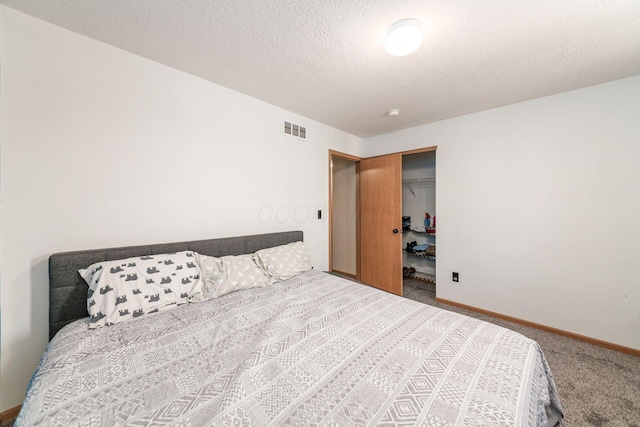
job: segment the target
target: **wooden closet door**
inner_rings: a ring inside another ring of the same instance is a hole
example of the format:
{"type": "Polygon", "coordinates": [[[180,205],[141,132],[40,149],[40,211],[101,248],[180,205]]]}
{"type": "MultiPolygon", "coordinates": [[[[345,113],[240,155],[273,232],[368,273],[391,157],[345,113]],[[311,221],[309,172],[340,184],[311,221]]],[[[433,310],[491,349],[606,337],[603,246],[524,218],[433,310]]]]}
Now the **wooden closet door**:
{"type": "Polygon", "coordinates": [[[402,224],[401,215],[402,157],[400,153],[364,159],[360,163],[360,221],[361,281],[378,288],[402,296],[402,224]]]}

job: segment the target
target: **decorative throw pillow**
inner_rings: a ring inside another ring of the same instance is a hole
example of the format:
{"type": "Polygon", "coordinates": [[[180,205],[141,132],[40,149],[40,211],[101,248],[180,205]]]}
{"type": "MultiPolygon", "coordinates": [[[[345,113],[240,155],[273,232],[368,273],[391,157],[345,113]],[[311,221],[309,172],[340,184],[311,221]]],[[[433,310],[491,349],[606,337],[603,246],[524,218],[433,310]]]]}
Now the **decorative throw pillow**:
{"type": "Polygon", "coordinates": [[[99,262],[78,271],[89,286],[87,301],[87,307],[90,318],[90,329],[127,320],[146,314],[175,307],[188,302],[190,297],[201,289],[201,272],[194,258],[194,253],[189,251],[137,257],[119,260],[99,262]]]}
{"type": "Polygon", "coordinates": [[[224,295],[235,291],[265,286],[270,283],[269,279],[255,263],[252,254],[236,256],[226,256],[218,258],[194,253],[195,258],[198,263],[201,270],[202,276],[201,286],[202,292],[194,294],[189,301],[194,302],[199,302],[204,301],[224,295]]]}
{"type": "Polygon", "coordinates": [[[311,261],[303,242],[300,241],[289,244],[260,250],[254,254],[254,258],[258,266],[266,273],[268,277],[278,281],[286,280],[312,268],[311,261]]]}

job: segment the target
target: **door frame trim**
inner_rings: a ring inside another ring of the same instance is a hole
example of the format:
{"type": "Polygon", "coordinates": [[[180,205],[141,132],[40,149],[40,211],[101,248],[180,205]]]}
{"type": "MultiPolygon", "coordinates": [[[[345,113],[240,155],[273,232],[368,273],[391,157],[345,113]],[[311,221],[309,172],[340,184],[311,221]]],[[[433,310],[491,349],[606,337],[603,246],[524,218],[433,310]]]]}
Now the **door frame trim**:
{"type": "Polygon", "coordinates": [[[437,149],[437,145],[433,145],[435,146],[432,146],[416,149],[409,150],[400,152],[403,156],[406,155],[421,153],[425,152],[436,151],[437,149]]]}
{"type": "Polygon", "coordinates": [[[404,151],[399,151],[387,153],[369,157],[364,157],[361,159],[369,159],[373,158],[380,157],[392,154],[399,154],[403,156],[407,155],[433,151],[437,151],[438,146],[434,144],[434,146],[425,147],[421,148],[408,150],[404,151]]]}
{"type": "Polygon", "coordinates": [[[356,280],[360,280],[360,211],[359,207],[360,203],[359,198],[359,168],[362,158],[357,156],[329,149],[328,152],[328,169],[329,191],[328,219],[329,249],[328,268],[330,272],[333,271],[333,249],[333,213],[333,182],[332,161],[334,157],[352,161],[356,164],[356,277],[355,275],[356,280]]]}

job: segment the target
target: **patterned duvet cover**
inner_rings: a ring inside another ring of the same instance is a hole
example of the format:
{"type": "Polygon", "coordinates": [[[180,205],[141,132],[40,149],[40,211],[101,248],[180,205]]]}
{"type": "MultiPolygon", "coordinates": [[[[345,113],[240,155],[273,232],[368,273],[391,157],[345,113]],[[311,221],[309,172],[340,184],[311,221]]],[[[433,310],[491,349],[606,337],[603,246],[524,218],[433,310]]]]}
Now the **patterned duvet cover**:
{"type": "Polygon", "coordinates": [[[548,365],[537,343],[515,332],[488,323],[403,298],[321,272],[311,271],[291,279],[262,288],[240,291],[206,302],[186,305],[100,329],[88,330],[88,319],[69,324],[53,338],[32,379],[16,426],[171,426],[292,425],[298,426],[407,425],[440,426],[547,426],[547,413],[559,413],[560,405],[548,365]]]}

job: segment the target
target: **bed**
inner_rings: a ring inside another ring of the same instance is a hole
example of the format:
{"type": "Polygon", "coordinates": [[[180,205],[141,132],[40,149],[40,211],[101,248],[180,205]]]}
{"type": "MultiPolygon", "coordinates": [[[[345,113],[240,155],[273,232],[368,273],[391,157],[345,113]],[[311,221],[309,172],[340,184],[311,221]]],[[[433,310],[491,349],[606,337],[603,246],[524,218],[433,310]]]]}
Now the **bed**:
{"type": "Polygon", "coordinates": [[[29,385],[16,426],[171,426],[290,425],[302,426],[409,425],[440,426],[550,426],[561,422],[562,412],[551,371],[538,344],[517,333],[498,326],[386,293],[371,287],[313,269],[269,286],[239,291],[206,302],[190,304],[97,329],[88,329],[86,284],[76,271],[98,261],[189,250],[212,256],[238,255],[302,240],[302,232],[294,231],[232,238],[53,254],[50,258],[50,342],[29,385]]]}

